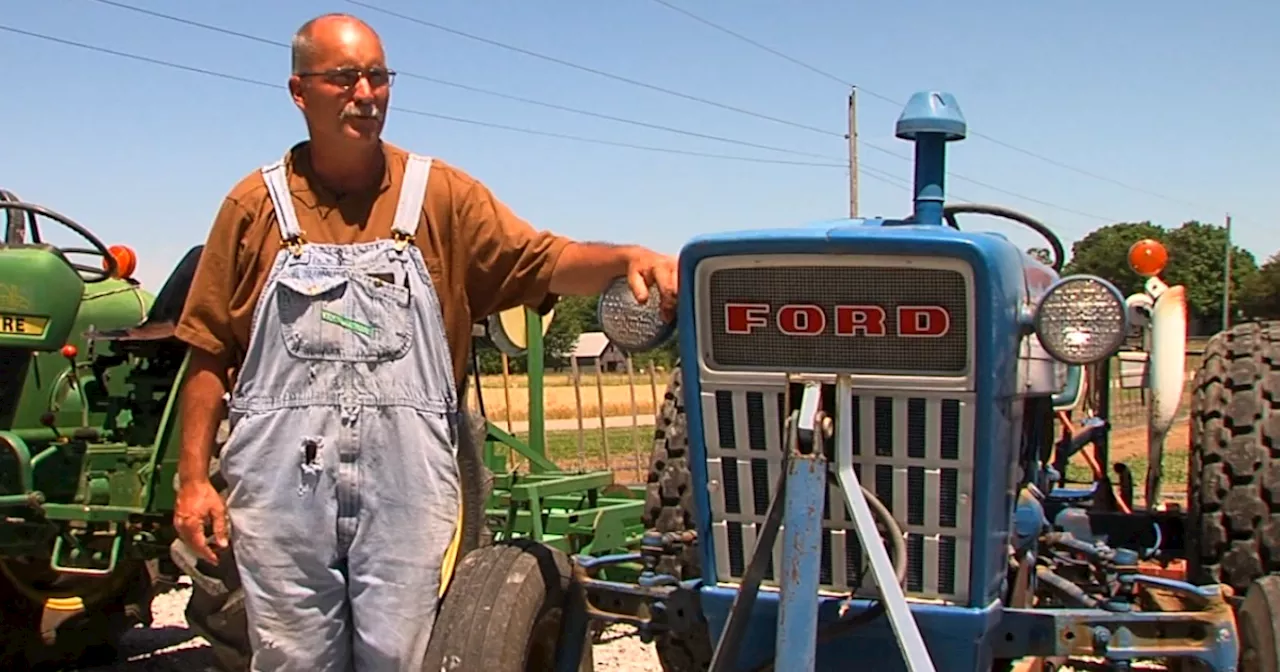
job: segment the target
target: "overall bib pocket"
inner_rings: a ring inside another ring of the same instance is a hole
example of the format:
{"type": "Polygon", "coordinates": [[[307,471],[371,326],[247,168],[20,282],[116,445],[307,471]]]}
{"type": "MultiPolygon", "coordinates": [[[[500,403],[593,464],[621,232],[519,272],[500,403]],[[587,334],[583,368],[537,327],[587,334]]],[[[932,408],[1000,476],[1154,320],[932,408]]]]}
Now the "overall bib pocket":
{"type": "Polygon", "coordinates": [[[413,328],[409,307],[411,297],[408,288],[387,283],[359,272],[350,273],[337,272],[313,277],[279,277],[276,301],[285,349],[293,356],[303,359],[351,362],[373,362],[397,359],[404,356],[410,347],[413,328]]]}

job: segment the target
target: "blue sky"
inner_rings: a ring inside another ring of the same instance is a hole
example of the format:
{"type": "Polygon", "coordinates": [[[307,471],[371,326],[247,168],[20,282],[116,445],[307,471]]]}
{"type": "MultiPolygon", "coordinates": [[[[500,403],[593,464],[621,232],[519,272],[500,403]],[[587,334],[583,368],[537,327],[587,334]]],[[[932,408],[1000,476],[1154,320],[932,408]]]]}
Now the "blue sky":
{"type": "MultiPolygon", "coordinates": [[[[909,144],[893,138],[893,123],[911,92],[936,88],[954,93],[967,116],[972,137],[951,147],[949,169],[1002,191],[951,177],[947,187],[955,197],[1012,206],[1052,224],[1067,245],[1109,221],[1149,219],[1169,227],[1193,218],[1219,222],[1230,211],[1235,239],[1263,261],[1280,248],[1268,207],[1280,149],[1280,90],[1278,82],[1280,3],[1172,0],[1033,2],[670,0],[681,7],[860,86],[861,214],[905,215],[909,202],[909,144]],[[977,133],[1130,186],[1095,179],[973,135],[977,133]]],[[[87,0],[8,1],[0,25],[278,84],[275,90],[123,59],[0,30],[0,62],[8,64],[0,185],[85,223],[106,242],[131,244],[142,258],[138,277],[155,290],[188,247],[201,242],[223,195],[241,176],[281,154],[306,131],[286,92],[289,50],[184,25],[87,0]]],[[[689,151],[836,164],[845,159],[846,90],[843,85],[681,15],[652,0],[595,2],[488,0],[365,0],[370,4],[557,58],[790,122],[777,123],[634,86],[395,18],[342,0],[228,0],[213,2],[118,1],[284,42],[303,21],[326,10],[350,11],[366,19],[383,35],[391,65],[399,70],[603,114],[827,157],[789,155],[554,110],[402,76],[396,82],[391,105],[508,126],[689,151]]],[[[795,224],[847,214],[848,173],[840,168],[744,162],[597,145],[418,116],[392,109],[385,137],[401,146],[444,158],[479,178],[535,225],[579,238],[640,243],[674,253],[689,236],[705,232],[795,224]]],[[[970,226],[1005,231],[1026,247],[1036,236],[990,220],[970,218],[970,226]]]]}

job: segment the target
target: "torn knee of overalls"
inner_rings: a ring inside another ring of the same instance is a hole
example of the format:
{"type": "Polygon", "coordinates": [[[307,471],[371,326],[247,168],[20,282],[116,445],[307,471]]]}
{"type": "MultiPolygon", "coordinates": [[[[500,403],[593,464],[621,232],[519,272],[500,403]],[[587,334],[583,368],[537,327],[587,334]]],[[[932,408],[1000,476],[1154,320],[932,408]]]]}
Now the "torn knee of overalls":
{"type": "Polygon", "coordinates": [[[302,448],[303,458],[302,465],[305,471],[311,472],[318,471],[321,465],[321,449],[323,442],[323,437],[305,437],[302,442],[302,448]]]}
{"type": "Polygon", "coordinates": [[[313,488],[316,484],[322,471],[322,461],[321,450],[323,443],[322,437],[305,437],[302,442],[302,453],[301,468],[303,481],[299,489],[300,494],[304,493],[309,487],[313,488]]]}

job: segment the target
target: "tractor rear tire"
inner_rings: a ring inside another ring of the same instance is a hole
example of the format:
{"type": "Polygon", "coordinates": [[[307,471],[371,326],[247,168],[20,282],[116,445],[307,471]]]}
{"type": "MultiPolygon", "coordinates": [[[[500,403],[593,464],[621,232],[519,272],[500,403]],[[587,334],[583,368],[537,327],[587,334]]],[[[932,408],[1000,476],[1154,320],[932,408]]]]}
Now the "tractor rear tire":
{"type": "Polygon", "coordinates": [[[1241,324],[1214,336],[1209,342],[1194,381],[1191,408],[1190,453],[1188,495],[1187,552],[1189,576],[1194,583],[1224,583],[1243,596],[1255,580],[1280,570],[1280,322],[1241,324]]]}
{"type": "Polygon", "coordinates": [[[37,567],[15,562],[0,572],[0,670],[62,670],[115,663],[121,637],[136,624],[150,625],[154,578],[143,561],[122,558],[111,576],[100,579],[70,578],[70,583],[62,583],[43,560],[34,560],[47,566],[37,567]],[[48,641],[42,634],[45,598],[80,598],[83,611],[54,626],[48,641]]]}
{"type": "MultiPolygon", "coordinates": [[[[498,543],[472,552],[462,559],[442,603],[422,668],[426,672],[446,670],[482,670],[486,672],[534,672],[554,669],[556,653],[562,648],[561,627],[571,579],[571,562],[563,552],[527,539],[517,539],[498,543]]],[[[583,640],[583,656],[578,668],[584,672],[594,669],[589,628],[583,640]]]]}
{"type": "Polygon", "coordinates": [[[1280,576],[1267,576],[1259,579],[1251,585],[1237,614],[1241,650],[1239,665],[1240,672],[1280,672],[1280,576]]]}
{"type": "MultiPolygon", "coordinates": [[[[689,439],[682,384],[682,371],[677,362],[656,419],[653,448],[651,453],[643,521],[646,528],[665,534],[696,530],[693,499],[694,491],[689,462],[689,439]]],[[[664,672],[703,672],[709,668],[714,650],[706,621],[699,614],[693,631],[679,634],[663,632],[655,637],[656,651],[664,672]]],[[[657,564],[656,571],[686,580],[701,576],[699,548],[696,543],[683,546],[677,552],[664,554],[657,564]]]]}
{"type": "MultiPolygon", "coordinates": [[[[179,538],[172,543],[171,554],[174,560],[193,580],[192,592],[186,609],[187,625],[209,642],[221,672],[244,672],[248,670],[252,654],[243,591],[234,558],[234,541],[217,567],[194,557],[179,538]]],[[[458,449],[458,469],[464,499],[463,526],[459,558],[472,550],[492,544],[492,535],[485,522],[486,503],[493,490],[493,476],[483,462],[483,443],[488,429],[484,416],[464,411],[458,449]]],[[[227,486],[219,471],[217,457],[211,462],[211,482],[225,496],[227,486]]]]}

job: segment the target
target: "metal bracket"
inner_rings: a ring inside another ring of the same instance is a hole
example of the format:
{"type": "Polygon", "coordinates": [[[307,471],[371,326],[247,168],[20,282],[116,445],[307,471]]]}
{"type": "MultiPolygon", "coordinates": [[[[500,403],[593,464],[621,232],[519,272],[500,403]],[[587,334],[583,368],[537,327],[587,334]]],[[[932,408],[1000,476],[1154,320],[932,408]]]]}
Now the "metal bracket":
{"type": "MultiPolygon", "coordinates": [[[[119,560],[122,548],[123,532],[118,532],[113,539],[106,569],[69,566],[62,559],[65,552],[65,545],[64,536],[58,536],[55,541],[50,561],[50,565],[53,570],[61,573],[91,576],[109,576],[114,572],[119,560]]],[[[77,553],[73,552],[73,557],[77,553]]]]}
{"type": "Polygon", "coordinates": [[[836,417],[837,434],[835,454],[840,484],[854,520],[856,530],[861,546],[869,556],[871,569],[908,669],[912,672],[934,672],[935,668],[918,627],[911,613],[874,519],[853,467],[852,446],[852,379],[846,374],[839,374],[836,381],[837,412],[836,417]]]}
{"type": "MultiPolygon", "coordinates": [[[[745,633],[782,521],[788,474],[788,453],[784,453],[783,464],[774,487],[764,523],[757,537],[757,541],[732,604],[720,638],[713,653],[708,672],[726,672],[737,668],[737,659],[740,648],[739,644],[745,633]]],[[[798,414],[793,413],[786,423],[788,437],[797,433],[798,414]]]]}

